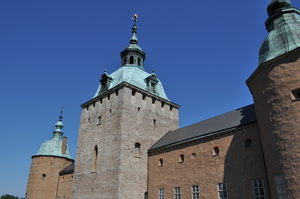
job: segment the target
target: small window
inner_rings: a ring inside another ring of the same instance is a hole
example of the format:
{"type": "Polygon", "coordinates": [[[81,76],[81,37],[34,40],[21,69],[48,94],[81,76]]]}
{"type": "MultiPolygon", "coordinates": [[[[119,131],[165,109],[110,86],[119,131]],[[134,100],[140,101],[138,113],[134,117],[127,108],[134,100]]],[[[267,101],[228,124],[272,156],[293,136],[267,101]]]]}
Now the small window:
{"type": "Polygon", "coordinates": [[[252,180],[252,181],[254,196],[255,199],[265,199],[266,197],[265,198],[265,193],[264,189],[263,180],[261,179],[255,179],[257,180],[252,180]]]}
{"type": "Polygon", "coordinates": [[[102,119],[102,117],[100,115],[98,118],[97,125],[101,125],[102,119]]]}
{"type": "Polygon", "coordinates": [[[227,186],[227,184],[225,183],[219,183],[217,184],[218,190],[218,199],[228,199],[227,186]]]}
{"type": "Polygon", "coordinates": [[[180,155],[179,156],[179,163],[183,163],[184,161],[184,155],[182,154],[180,155]]]}
{"type": "Polygon", "coordinates": [[[98,149],[97,144],[94,148],[93,155],[93,163],[92,172],[95,172],[97,167],[97,163],[98,153],[98,149]]]}
{"type": "Polygon", "coordinates": [[[140,150],[141,144],[137,142],[136,144],[135,142],[134,156],[136,157],[140,157],[140,150]]]}
{"type": "Polygon", "coordinates": [[[247,149],[252,148],[252,140],[250,139],[248,139],[244,141],[245,147],[247,149]]]}
{"type": "Polygon", "coordinates": [[[42,174],[42,179],[46,179],[46,174],[42,174]]]}
{"type": "Polygon", "coordinates": [[[153,125],[156,126],[156,119],[153,120],[153,125]]]}
{"type": "Polygon", "coordinates": [[[134,57],[132,56],[130,56],[130,64],[134,64],[134,57]]]}
{"type": "Polygon", "coordinates": [[[217,146],[216,145],[213,149],[213,155],[215,156],[219,155],[220,151],[219,147],[217,146]]]}
{"type": "Polygon", "coordinates": [[[71,175],[71,178],[70,180],[72,183],[73,179],[73,175],[71,175]]]}
{"type": "Polygon", "coordinates": [[[144,195],[144,199],[148,199],[148,192],[145,192],[144,195]]]}
{"type": "Polygon", "coordinates": [[[192,153],[191,158],[194,159],[196,158],[196,153],[192,153]]]}
{"type": "Polygon", "coordinates": [[[161,102],[161,107],[163,108],[165,104],[164,102],[161,102]]]}
{"type": "Polygon", "coordinates": [[[181,187],[175,187],[174,190],[174,199],[181,199],[181,187]]]}
{"type": "Polygon", "coordinates": [[[200,189],[199,185],[196,185],[192,186],[192,199],[200,199],[200,189]]]}
{"type": "Polygon", "coordinates": [[[163,188],[159,188],[158,192],[159,196],[158,198],[161,199],[165,199],[165,189],[163,188]]]}
{"type": "Polygon", "coordinates": [[[116,96],[118,96],[119,92],[118,88],[116,91],[116,96]]]}
{"type": "Polygon", "coordinates": [[[300,88],[296,89],[295,89],[291,91],[291,95],[292,99],[293,100],[297,101],[300,100],[300,88]]]}
{"type": "Polygon", "coordinates": [[[163,165],[163,159],[161,157],[159,160],[159,165],[157,166],[162,167],[163,165]]]}
{"type": "Polygon", "coordinates": [[[107,97],[108,100],[110,100],[110,94],[108,94],[107,97]]]}
{"type": "Polygon", "coordinates": [[[274,178],[275,185],[278,198],[288,198],[288,196],[286,182],[284,174],[278,174],[280,175],[275,175],[274,178]]]}

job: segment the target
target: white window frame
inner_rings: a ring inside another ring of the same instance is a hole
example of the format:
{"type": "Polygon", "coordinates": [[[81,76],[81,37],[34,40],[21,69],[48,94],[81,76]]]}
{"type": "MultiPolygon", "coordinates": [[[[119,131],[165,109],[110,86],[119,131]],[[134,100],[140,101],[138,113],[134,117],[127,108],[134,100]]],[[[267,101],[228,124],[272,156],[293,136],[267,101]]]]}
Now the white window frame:
{"type": "Polygon", "coordinates": [[[159,193],[158,198],[159,199],[165,199],[165,189],[163,188],[159,188],[158,192],[159,191],[158,195],[159,193]]]}
{"type": "Polygon", "coordinates": [[[219,183],[217,184],[218,192],[218,199],[228,199],[227,183],[219,183]]]}
{"type": "Polygon", "coordinates": [[[181,199],[181,187],[174,187],[174,199],[181,199]]]}
{"type": "Polygon", "coordinates": [[[253,189],[254,199],[266,199],[264,187],[263,179],[256,179],[252,180],[252,185],[253,189]]]}
{"type": "Polygon", "coordinates": [[[192,199],[200,199],[200,186],[198,185],[194,185],[191,187],[192,191],[192,199]]]}
{"type": "Polygon", "coordinates": [[[284,174],[280,174],[278,175],[274,175],[274,181],[276,189],[276,194],[277,192],[278,199],[288,199],[287,187],[285,178],[284,174]]]}

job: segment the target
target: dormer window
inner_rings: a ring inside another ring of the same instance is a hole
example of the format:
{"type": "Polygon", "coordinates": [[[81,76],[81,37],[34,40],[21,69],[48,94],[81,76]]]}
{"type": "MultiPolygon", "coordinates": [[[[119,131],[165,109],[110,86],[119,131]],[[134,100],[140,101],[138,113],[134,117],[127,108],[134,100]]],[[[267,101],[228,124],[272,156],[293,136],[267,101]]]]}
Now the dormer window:
{"type": "Polygon", "coordinates": [[[151,75],[146,78],[147,85],[147,89],[151,92],[157,94],[158,94],[157,89],[157,85],[159,81],[155,74],[153,72],[151,75]]]}
{"type": "Polygon", "coordinates": [[[99,94],[108,90],[113,79],[112,79],[105,71],[103,75],[102,75],[100,80],[101,86],[99,93],[99,94]]]}
{"type": "Polygon", "coordinates": [[[130,63],[128,64],[134,64],[134,56],[132,54],[130,57],[130,63]]]}

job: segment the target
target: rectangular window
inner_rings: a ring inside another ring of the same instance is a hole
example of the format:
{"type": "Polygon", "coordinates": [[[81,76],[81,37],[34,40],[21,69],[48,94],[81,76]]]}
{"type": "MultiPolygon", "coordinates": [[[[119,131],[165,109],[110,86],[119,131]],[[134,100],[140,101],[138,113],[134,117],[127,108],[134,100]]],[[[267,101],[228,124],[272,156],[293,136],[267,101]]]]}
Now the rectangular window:
{"type": "Polygon", "coordinates": [[[225,183],[218,183],[218,199],[228,199],[227,186],[227,184],[225,183]]]}
{"type": "Polygon", "coordinates": [[[200,199],[200,189],[198,185],[194,185],[193,187],[192,185],[192,199],[200,199]]]}
{"type": "Polygon", "coordinates": [[[159,195],[158,199],[165,199],[165,189],[163,188],[159,188],[159,195]]]}
{"type": "Polygon", "coordinates": [[[175,187],[174,190],[174,199],[181,199],[181,187],[175,187]]]}
{"type": "Polygon", "coordinates": [[[261,179],[255,179],[257,180],[252,180],[253,189],[254,195],[254,199],[265,199],[265,193],[264,189],[263,180],[261,179]]]}
{"type": "Polygon", "coordinates": [[[101,123],[102,117],[100,115],[98,118],[97,124],[100,125],[101,123]]]}
{"type": "Polygon", "coordinates": [[[280,175],[275,175],[274,178],[275,185],[277,194],[278,195],[278,199],[288,199],[287,189],[286,182],[284,174],[278,174],[280,175]]]}

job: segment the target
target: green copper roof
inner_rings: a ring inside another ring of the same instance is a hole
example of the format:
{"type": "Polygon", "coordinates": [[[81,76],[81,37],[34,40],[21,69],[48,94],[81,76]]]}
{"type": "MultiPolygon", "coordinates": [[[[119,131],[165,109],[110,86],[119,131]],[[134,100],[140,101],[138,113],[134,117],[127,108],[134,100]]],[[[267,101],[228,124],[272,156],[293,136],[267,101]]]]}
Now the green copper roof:
{"type": "Polygon", "coordinates": [[[62,154],[62,148],[63,140],[62,136],[63,134],[62,129],[64,125],[63,125],[62,121],[62,117],[61,115],[59,120],[55,125],[57,130],[53,131],[53,136],[51,140],[48,140],[43,143],[40,148],[36,155],[47,155],[63,157],[71,159],[70,152],[68,145],[66,145],[66,149],[65,154],[62,154]]]}
{"type": "MultiPolygon", "coordinates": [[[[150,73],[145,72],[143,65],[145,58],[145,51],[144,53],[139,45],[138,47],[138,40],[136,36],[137,32],[137,27],[134,22],[132,29],[132,36],[130,40],[130,45],[125,48],[121,53],[122,65],[118,70],[109,75],[104,71],[103,75],[101,76],[100,83],[96,92],[94,98],[107,91],[124,82],[126,82],[141,89],[151,93],[164,99],[170,101],[167,97],[164,91],[162,84],[159,80],[154,72],[150,74],[150,73]]],[[[134,18],[136,23],[137,18],[134,18]]]]}
{"type": "MultiPolygon", "coordinates": [[[[126,82],[131,84],[139,88],[149,92],[160,97],[169,101],[170,101],[167,97],[164,91],[162,83],[161,83],[158,78],[158,82],[156,86],[156,93],[151,92],[148,88],[146,79],[152,75],[154,75],[146,72],[145,72],[143,68],[142,68],[137,65],[127,64],[116,71],[109,75],[112,79],[110,84],[107,90],[109,90],[114,87],[122,83],[122,82],[126,82]]],[[[101,84],[100,84],[94,96],[95,97],[96,97],[104,92],[100,92],[101,90],[101,84]]]]}
{"type": "Polygon", "coordinates": [[[296,48],[300,47],[300,10],[291,6],[290,0],[272,0],[269,5],[267,9],[269,17],[265,23],[266,28],[269,32],[269,34],[263,42],[260,47],[259,54],[259,65],[263,63],[286,53],[296,48]]]}

